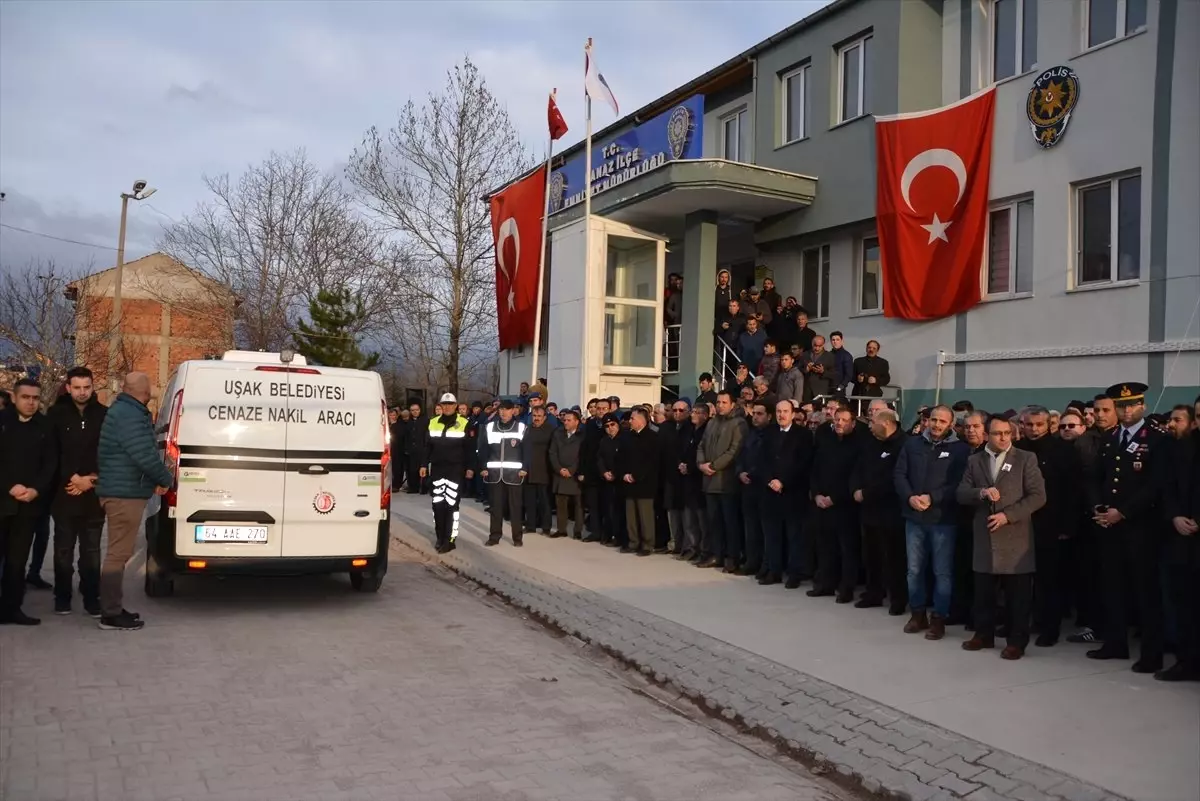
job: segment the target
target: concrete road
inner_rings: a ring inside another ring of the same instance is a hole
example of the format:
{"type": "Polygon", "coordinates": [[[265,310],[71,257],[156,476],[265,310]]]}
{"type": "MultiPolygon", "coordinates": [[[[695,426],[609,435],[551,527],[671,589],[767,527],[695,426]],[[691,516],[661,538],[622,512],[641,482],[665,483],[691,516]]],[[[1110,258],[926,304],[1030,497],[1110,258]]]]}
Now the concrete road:
{"type": "Polygon", "coordinates": [[[417,799],[421,801],[557,799],[804,800],[848,798],[846,793],[695,711],[676,712],[638,691],[639,680],[569,639],[561,639],[397,546],[389,575],[379,595],[356,595],[344,577],[256,580],[178,579],[175,598],[151,601],[141,594],[137,559],[129,571],[126,604],[149,621],[142,632],[104,632],[82,614],[54,617],[49,593],[32,593],[26,609],[44,620],[37,629],[0,628],[0,799],[103,801],[242,799],[417,799]]]}

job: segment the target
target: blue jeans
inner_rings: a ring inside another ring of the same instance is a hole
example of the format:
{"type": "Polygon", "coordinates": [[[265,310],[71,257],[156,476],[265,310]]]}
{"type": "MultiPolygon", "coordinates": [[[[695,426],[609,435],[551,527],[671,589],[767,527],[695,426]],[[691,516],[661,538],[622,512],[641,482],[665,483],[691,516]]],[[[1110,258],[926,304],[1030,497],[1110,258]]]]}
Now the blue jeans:
{"type": "Polygon", "coordinates": [[[941,617],[948,617],[951,603],[954,551],[957,526],[953,524],[924,525],[906,520],[907,579],[910,607],[913,613],[923,612],[928,606],[927,596],[928,572],[931,560],[934,577],[933,613],[941,617]]]}

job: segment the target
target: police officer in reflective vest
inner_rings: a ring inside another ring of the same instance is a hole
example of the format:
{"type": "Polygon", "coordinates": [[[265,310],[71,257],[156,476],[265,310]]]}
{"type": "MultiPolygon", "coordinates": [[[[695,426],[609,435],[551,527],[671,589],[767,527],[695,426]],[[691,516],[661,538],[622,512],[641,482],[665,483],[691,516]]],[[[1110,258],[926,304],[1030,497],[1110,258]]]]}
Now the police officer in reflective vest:
{"type": "Polygon", "coordinates": [[[515,419],[516,405],[509,399],[500,402],[498,418],[488,423],[479,439],[479,462],[482,468],[481,474],[489,489],[490,503],[490,533],[486,545],[491,546],[498,544],[502,536],[505,513],[509,515],[513,544],[517,547],[522,546],[522,483],[527,473],[522,458],[522,446],[526,428],[525,424],[515,419]]]}
{"type": "Polygon", "coordinates": [[[465,491],[464,471],[467,479],[471,477],[472,442],[467,435],[468,419],[457,414],[457,402],[454,394],[446,393],[441,396],[438,407],[439,415],[429,421],[425,436],[423,461],[419,471],[421,479],[428,477],[431,490],[437,553],[444,553],[454,549],[459,526],[461,492],[465,491]]]}

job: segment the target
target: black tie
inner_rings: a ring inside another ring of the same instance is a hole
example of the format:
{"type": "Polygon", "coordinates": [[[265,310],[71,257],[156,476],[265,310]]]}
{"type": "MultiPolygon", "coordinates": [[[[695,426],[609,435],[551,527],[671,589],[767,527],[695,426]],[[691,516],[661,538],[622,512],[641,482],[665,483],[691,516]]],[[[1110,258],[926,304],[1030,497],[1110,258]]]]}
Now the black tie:
{"type": "Polygon", "coordinates": [[[1123,449],[1127,447],[1130,441],[1131,435],[1129,429],[1125,428],[1122,433],[1121,446],[1123,449]]]}

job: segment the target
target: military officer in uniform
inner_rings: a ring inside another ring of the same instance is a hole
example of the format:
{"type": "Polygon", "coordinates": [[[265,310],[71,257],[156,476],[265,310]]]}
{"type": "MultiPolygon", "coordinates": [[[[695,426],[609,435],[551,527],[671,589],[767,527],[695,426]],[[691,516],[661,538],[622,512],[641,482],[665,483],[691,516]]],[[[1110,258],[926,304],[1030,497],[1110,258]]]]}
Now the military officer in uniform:
{"type": "Polygon", "coordinates": [[[468,419],[458,414],[456,398],[451,392],[441,395],[438,407],[439,415],[428,422],[422,451],[425,455],[419,470],[419,483],[428,482],[431,489],[437,552],[444,553],[454,549],[458,533],[461,496],[467,486],[464,477],[469,479],[474,475],[470,469],[473,456],[473,442],[467,435],[468,419]]]}
{"type": "Polygon", "coordinates": [[[1086,653],[1090,659],[1129,659],[1128,628],[1131,622],[1130,598],[1136,602],[1141,633],[1141,655],[1131,668],[1137,673],[1154,673],[1162,668],[1164,627],[1159,568],[1161,522],[1158,507],[1156,469],[1164,468],[1168,444],[1163,435],[1144,421],[1146,384],[1131,382],[1111,386],[1106,393],[1116,407],[1119,425],[1102,440],[1088,489],[1094,522],[1100,527],[1103,588],[1107,622],[1103,646],[1086,653]]]}

